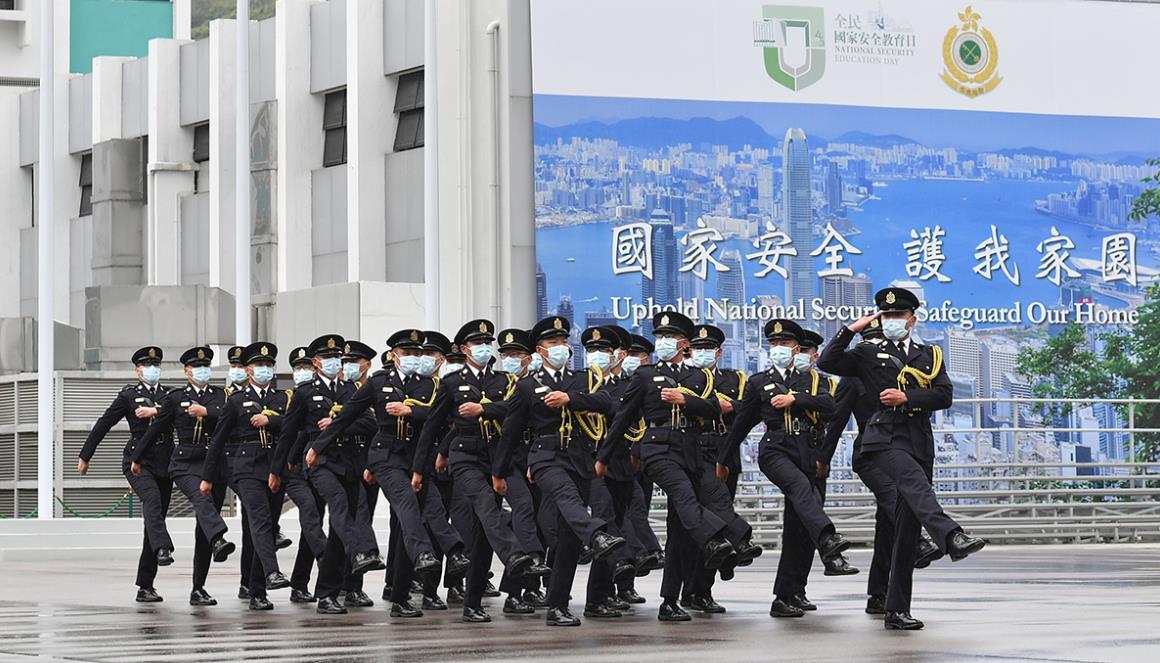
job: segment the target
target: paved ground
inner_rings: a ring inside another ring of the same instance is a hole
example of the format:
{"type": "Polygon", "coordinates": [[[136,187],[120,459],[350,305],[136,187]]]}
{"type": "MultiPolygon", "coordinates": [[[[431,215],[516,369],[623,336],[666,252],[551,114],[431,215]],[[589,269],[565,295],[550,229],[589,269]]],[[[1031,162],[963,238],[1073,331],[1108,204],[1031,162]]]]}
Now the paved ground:
{"type": "MultiPolygon", "coordinates": [[[[498,598],[489,601],[492,625],[460,624],[457,612],[431,613],[419,620],[391,620],[383,603],[345,616],[322,618],[309,607],[290,604],[284,591],[276,593],[273,613],[251,613],[233,597],[237,582],[233,560],[211,577],[209,589],[222,603],[213,609],[187,606],[189,568],[185,560],[163,571],[157,587],[167,601],[152,607],[134,604],[130,563],[95,559],[83,565],[67,562],[7,562],[0,566],[5,584],[0,597],[0,660],[7,661],[378,661],[441,662],[507,659],[601,662],[638,660],[685,661],[983,661],[1160,661],[1160,545],[1091,545],[1087,546],[993,547],[956,565],[942,561],[917,576],[914,614],[928,622],[925,632],[885,632],[879,621],[863,613],[865,576],[825,579],[817,567],[808,594],[822,609],[799,620],[773,620],[767,616],[775,555],[768,554],[716,592],[729,613],[682,624],[660,624],[656,619],[658,573],[638,581],[650,601],[631,616],[612,622],[587,621],[578,629],[550,629],[541,617],[502,617],[498,598]]],[[[869,552],[855,550],[852,560],[865,568],[869,552]]],[[[381,582],[380,571],[367,586],[381,582]]]]}

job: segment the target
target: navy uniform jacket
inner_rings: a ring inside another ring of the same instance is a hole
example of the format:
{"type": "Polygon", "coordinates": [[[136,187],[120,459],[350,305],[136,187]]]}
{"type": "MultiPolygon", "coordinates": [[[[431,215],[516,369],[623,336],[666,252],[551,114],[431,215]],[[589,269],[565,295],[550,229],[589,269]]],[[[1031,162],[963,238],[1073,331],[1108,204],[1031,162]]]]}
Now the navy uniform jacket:
{"type": "Polygon", "coordinates": [[[414,466],[426,468],[430,459],[429,455],[433,450],[449,458],[452,464],[472,463],[479,466],[480,470],[491,473],[493,446],[499,443],[500,427],[506,416],[515,387],[515,378],[511,374],[494,371],[488,366],[477,376],[469,366],[444,377],[436,390],[428,421],[421,434],[414,466]],[[460,416],[458,412],[460,405],[471,402],[482,403],[483,416],[472,418],[460,416]],[[439,444],[444,422],[451,428],[439,444]]]}
{"type": "Polygon", "coordinates": [[[416,457],[430,455],[417,453],[418,422],[426,419],[430,407],[411,403],[412,413],[411,417],[396,417],[387,413],[387,405],[393,402],[403,403],[410,399],[421,400],[425,403],[430,402],[437,383],[431,378],[405,378],[393,367],[374,372],[347,400],[341,411],[328,428],[311,446],[317,451],[322,452],[347,430],[370,439],[368,454],[377,460],[385,452],[389,466],[411,472],[427,473],[415,466],[416,457]]]}
{"type": "MultiPolygon", "coordinates": [[[[733,413],[723,413],[719,419],[713,422],[708,422],[707,429],[710,434],[726,437],[734,422],[743,396],[742,390],[748,383],[741,371],[734,369],[722,369],[718,368],[713,370],[714,376],[714,390],[719,396],[723,396],[733,404],[733,413]]],[[[726,464],[731,473],[739,473],[742,469],[740,450],[739,444],[733,450],[731,455],[726,464]]]]}
{"type": "Polygon", "coordinates": [[[625,434],[629,427],[636,426],[643,417],[647,429],[640,443],[632,447],[631,453],[646,458],[653,453],[668,453],[679,457],[688,469],[700,468],[698,430],[707,422],[720,417],[720,405],[712,390],[702,398],[711,377],[710,372],[667,362],[641,366],[634,373],[622,397],[615,416],[608,431],[606,443],[598,451],[598,459],[606,463],[613,449],[627,445],[625,434]],[[677,422],[673,422],[674,414],[673,404],[661,401],[661,388],[684,387],[695,393],[685,395],[686,403],[676,409],[677,422]]]}
{"type": "Polygon", "coordinates": [[[832,416],[835,400],[830,393],[825,379],[818,375],[818,386],[814,394],[815,371],[802,373],[792,371],[784,378],[774,367],[753,376],[748,383],[729,434],[723,442],[718,455],[718,464],[726,464],[740,444],[757,423],[765,422],[766,430],[761,442],[763,448],[767,445],[785,452],[805,471],[814,473],[825,418],[832,416]],[[791,393],[795,396],[795,402],[789,409],[790,430],[786,430],[786,410],[775,408],[770,401],[775,395],[791,393]]]}
{"type": "Polygon", "coordinates": [[[211,440],[203,467],[202,480],[212,481],[220,475],[222,464],[226,461],[230,478],[253,478],[266,481],[271,471],[273,451],[291,391],[268,387],[263,397],[254,385],[247,386],[232,392],[227,398],[211,440]],[[264,430],[255,428],[250,423],[251,416],[267,413],[269,422],[264,430]]]}
{"type": "MultiPolygon", "coordinates": [[[[504,424],[504,431],[492,463],[491,474],[506,478],[511,471],[514,451],[523,443],[524,433],[529,428],[533,429],[527,463],[531,467],[550,464],[563,466],[583,478],[592,478],[594,474],[594,453],[598,442],[584,432],[580,418],[589,413],[602,417],[610,411],[611,399],[603,388],[603,381],[599,382],[594,393],[590,393],[589,381],[598,379],[598,375],[587,370],[578,372],[565,368],[554,377],[545,367],[517,381],[504,424]],[[567,392],[570,402],[562,408],[549,408],[541,399],[552,391],[567,392]]],[[[585,422],[590,427],[603,425],[602,419],[598,424],[585,422]]]]}
{"type": "MultiPolygon", "coordinates": [[[[173,476],[192,475],[201,476],[207,449],[224,405],[226,396],[223,388],[207,385],[200,392],[190,384],[183,388],[172,388],[158,404],[159,412],[141,440],[141,444],[133,454],[133,460],[139,462],[145,448],[150,446],[163,435],[170,435],[176,440],[169,467],[169,474],[173,476]],[[201,418],[189,415],[186,410],[194,403],[206,406],[207,414],[201,418]]],[[[226,478],[220,475],[216,483],[226,478]]]]}
{"type": "MultiPolygon", "coordinates": [[[[302,462],[306,449],[314,444],[323,434],[318,427],[319,421],[331,417],[335,406],[342,406],[353,397],[356,389],[354,384],[335,380],[329,384],[319,376],[310,381],[297,386],[291,396],[283,418],[272,463],[272,471],[280,476],[285,474],[288,465],[298,465],[302,462]]],[[[314,449],[320,455],[319,464],[346,464],[352,454],[322,454],[324,447],[314,449]]],[[[352,432],[365,436],[373,434],[375,426],[371,417],[358,419],[352,432]]],[[[352,444],[350,451],[354,451],[354,441],[341,437],[339,444],[352,444]]],[[[345,473],[345,466],[339,473],[345,473]]]]}
{"type": "Polygon", "coordinates": [[[861,452],[862,433],[870,417],[877,408],[878,402],[878,393],[868,393],[857,377],[846,377],[839,381],[835,395],[835,412],[828,422],[819,460],[824,464],[830,465],[838,444],[851,415],[854,417],[857,428],[857,434],[854,440],[852,458],[857,459],[861,452]]]}
{"type": "MultiPolygon", "coordinates": [[[[623,444],[611,445],[605,462],[607,466],[606,473],[606,478],[616,481],[630,481],[635,479],[635,472],[630,461],[629,445],[623,444]]],[[[611,405],[608,419],[610,423],[618,409],[621,401],[631,379],[621,374],[613,374],[606,379],[604,390],[607,394],[611,405]]],[[[608,445],[607,429],[605,439],[601,444],[601,448],[608,445]]],[[[596,454],[599,458],[599,448],[596,454]]]]}
{"type": "Polygon", "coordinates": [[[953,387],[944,365],[935,366],[935,352],[932,347],[912,341],[905,359],[892,343],[880,338],[846,349],[856,334],[844,326],[825,348],[818,360],[819,367],[837,375],[859,377],[868,395],[874,395],[875,409],[862,432],[862,451],[867,453],[892,448],[903,450],[922,461],[933,463],[934,445],[930,416],[933,411],[949,408],[953,400],[953,387]],[[915,378],[910,378],[904,391],[908,402],[898,407],[886,407],[875,398],[885,389],[898,388],[899,366],[910,367],[927,374],[934,373],[928,386],[917,386],[915,378]]]}
{"type": "MultiPolygon", "coordinates": [[[[130,429],[130,438],[123,450],[123,471],[127,472],[135,452],[151,423],[150,419],[139,419],[134,414],[138,407],[154,407],[168,394],[168,389],[159,385],[151,389],[142,382],[127,385],[115,396],[114,400],[90,430],[79,456],[82,460],[90,461],[98,446],[112,427],[122,419],[126,419],[130,429]]],[[[171,435],[167,433],[157,437],[152,444],[139,455],[140,463],[153,474],[166,477],[173,447],[171,435]]]]}

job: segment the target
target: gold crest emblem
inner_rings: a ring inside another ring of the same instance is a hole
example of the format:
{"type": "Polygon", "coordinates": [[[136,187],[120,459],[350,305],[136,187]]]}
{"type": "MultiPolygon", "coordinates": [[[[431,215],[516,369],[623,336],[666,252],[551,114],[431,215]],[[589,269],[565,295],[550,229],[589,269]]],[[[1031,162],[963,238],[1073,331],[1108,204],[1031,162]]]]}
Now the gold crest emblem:
{"type": "Polygon", "coordinates": [[[269,354],[269,350],[267,346],[263,345],[260,350],[260,354],[263,356],[268,356],[269,354]]]}
{"type": "Polygon", "coordinates": [[[601,340],[601,335],[600,331],[598,329],[594,330],[593,329],[592,339],[593,341],[597,341],[601,340]]]}
{"type": "Polygon", "coordinates": [[[662,316],[661,321],[660,319],[661,326],[666,326],[668,325],[670,320],[668,315],[667,314],[662,316]]]}
{"type": "Polygon", "coordinates": [[[944,36],[942,52],[945,68],[940,77],[949,88],[965,96],[972,98],[989,92],[1001,83],[1002,77],[998,75],[999,49],[997,41],[992,33],[980,24],[981,15],[968,6],[958,16],[960,23],[951,27],[944,36]]]}
{"type": "Polygon", "coordinates": [[[894,292],[888,292],[885,298],[885,302],[888,304],[894,304],[896,301],[896,296],[894,292]]]}
{"type": "Polygon", "coordinates": [[[557,330],[561,330],[563,326],[562,320],[559,318],[555,318],[553,322],[553,327],[557,330]]]}
{"type": "Polygon", "coordinates": [[[486,321],[481,321],[479,325],[479,332],[482,333],[487,333],[488,331],[488,327],[486,321]]]}
{"type": "Polygon", "coordinates": [[[411,341],[418,341],[419,339],[419,334],[417,330],[412,330],[410,336],[411,341]]]}
{"type": "Polygon", "coordinates": [[[506,336],[505,340],[506,341],[504,342],[509,344],[513,342],[513,335],[510,331],[506,336]]]}
{"type": "Polygon", "coordinates": [[[873,328],[878,328],[880,325],[879,320],[876,318],[870,322],[870,326],[873,328]]]}
{"type": "Polygon", "coordinates": [[[197,354],[197,358],[200,359],[205,359],[205,353],[203,349],[198,349],[197,354]]]}
{"type": "Polygon", "coordinates": [[[148,351],[148,357],[151,358],[156,358],[156,352],[155,348],[150,347],[148,351]]]}
{"type": "Polygon", "coordinates": [[[348,342],[344,347],[343,352],[345,353],[349,353],[350,351],[350,345],[348,342]]]}
{"type": "Polygon", "coordinates": [[[781,323],[780,322],[776,322],[774,326],[773,331],[775,334],[779,334],[783,332],[783,327],[781,323]]]}
{"type": "Polygon", "coordinates": [[[336,348],[336,343],[335,338],[331,337],[327,339],[327,345],[328,349],[332,349],[336,348]]]}
{"type": "Polygon", "coordinates": [[[305,358],[306,354],[306,350],[304,349],[299,349],[298,356],[298,358],[305,358]]]}
{"type": "Polygon", "coordinates": [[[699,338],[703,339],[708,337],[708,332],[706,328],[702,327],[699,332],[699,338]]]}

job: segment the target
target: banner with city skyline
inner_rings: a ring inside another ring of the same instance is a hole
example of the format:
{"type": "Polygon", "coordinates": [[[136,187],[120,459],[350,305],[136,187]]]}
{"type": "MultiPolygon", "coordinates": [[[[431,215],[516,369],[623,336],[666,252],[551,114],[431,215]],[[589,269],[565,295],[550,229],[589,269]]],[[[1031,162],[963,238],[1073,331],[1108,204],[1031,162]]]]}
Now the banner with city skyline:
{"type": "MultiPolygon", "coordinates": [[[[649,317],[660,308],[675,308],[724,328],[728,337],[722,364],[754,371],[767,367],[760,323],[772,317],[791,317],[829,337],[844,323],[872,309],[874,291],[893,284],[913,289],[924,303],[917,332],[921,340],[942,345],[959,397],[995,398],[1030,395],[1029,379],[1015,370],[1021,352],[1041,347],[1068,322],[1084,325],[1093,351],[1103,356],[1102,331],[1130,329],[1160,272],[1160,218],[1132,218],[1132,206],[1158,168],[1148,162],[1160,155],[1160,91],[1139,81],[1127,62],[1146,62],[1157,8],[1078,2],[1054,5],[1048,23],[1035,3],[985,2],[962,6],[906,0],[887,2],[828,1],[804,5],[774,5],[738,0],[718,3],[596,0],[595,6],[545,0],[533,4],[535,184],[538,312],[566,314],[578,326],[612,323],[649,333],[649,317]],[[1115,66],[1105,68],[1092,48],[1081,56],[1060,34],[1084,35],[1088,43],[1116,43],[1115,66]],[[599,48],[581,45],[592,34],[601,34],[599,48]]],[[[1098,417],[1108,426],[1120,419],[1107,408],[1098,417]]]]}

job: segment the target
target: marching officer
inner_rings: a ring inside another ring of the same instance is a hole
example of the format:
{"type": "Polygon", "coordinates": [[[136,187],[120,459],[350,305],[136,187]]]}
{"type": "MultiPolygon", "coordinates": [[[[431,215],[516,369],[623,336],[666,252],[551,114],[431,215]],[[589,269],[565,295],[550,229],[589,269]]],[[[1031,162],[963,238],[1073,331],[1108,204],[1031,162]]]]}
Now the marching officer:
{"type": "Polygon", "coordinates": [[[951,407],[954,392],[938,347],[922,345],[910,337],[920,302],[912,292],[902,288],[885,288],[874,295],[879,311],[842,328],[823,352],[818,363],[819,367],[837,375],[858,377],[869,394],[878,394],[878,406],[867,422],[860,451],[894,481],[896,490],[895,535],[886,601],[885,629],[920,630],[925,624],[910,615],[913,572],[922,526],[930,532],[938,549],[955,561],[984,548],[985,540],[967,535],[940,507],[932,486],[934,447],[930,418],[931,412],[951,407]],[[881,322],[884,339],[879,343],[861,343],[847,350],[852,338],[877,318],[881,322]]]}
{"type": "MultiPolygon", "coordinates": [[[[746,387],[732,427],[718,456],[717,474],[723,480],[727,478],[729,457],[756,424],[763,421],[767,427],[759,447],[759,466],[764,474],[781,489],[785,499],[784,549],[799,545],[799,539],[807,538],[815,544],[823,559],[832,559],[849,548],[849,541],[836,532],[811,479],[816,471],[816,451],[821,439],[821,423],[834,409],[833,398],[827,390],[820,390],[820,375],[794,372],[793,357],[799,348],[803,331],[797,323],[784,319],[774,319],[765,324],[764,333],[770,345],[771,368],[752,377],[746,387]]],[[[794,568],[783,553],[775,582],[775,597],[770,610],[771,617],[802,617],[804,612],[795,596],[792,578],[794,568]]]]}
{"type": "Polygon", "coordinates": [[[218,563],[224,562],[235,549],[235,544],[224,539],[228,528],[220,513],[225,498],[226,478],[220,474],[214,482],[211,494],[207,496],[199,492],[203,466],[210,439],[225,401],[224,390],[209,384],[213,373],[210,367],[214,354],[210,347],[196,347],[186,350],[180,357],[188,382],[187,387],[171,389],[157,404],[158,413],[142,438],[132,457],[131,471],[139,475],[143,470],[141,465],[146,449],[152,448],[163,435],[172,435],[176,439],[168,471],[174,484],[193,505],[196,519],[192,590],[189,601],[192,606],[212,606],[218,603],[205,589],[211,558],[218,563]]]}
{"type": "Polygon", "coordinates": [[[250,610],[272,610],[273,606],[265,592],[289,587],[291,581],[279,571],[275,548],[274,511],[281,508],[281,495],[270,491],[268,484],[274,445],[287,401],[286,392],[272,388],[277,347],[270,343],[261,341],[246,346],[241,355],[249,380],[246,386],[235,391],[227,398],[206,455],[200,487],[203,496],[212,494],[213,482],[219,478],[223,462],[227,468],[230,486],[242,501],[250,526],[255,555],[250,572],[250,610]]]}
{"type": "Polygon", "coordinates": [[[82,476],[87,473],[92,456],[111,428],[123,418],[130,427],[130,438],[122,452],[122,472],[141,503],[145,531],[136,580],[138,588],[136,601],[144,603],[159,602],[163,600],[153,586],[158,567],[172,564],[174,547],[165,522],[172,493],[173,482],[169,473],[170,458],[173,448],[172,436],[168,431],[158,434],[146,448],[141,441],[151,423],[158,414],[157,405],[168,391],[160,385],[162,350],[155,346],[146,346],[133,353],[131,359],[139,381],[123,388],[91,429],[80,452],[77,469],[82,476]],[[138,459],[134,473],[134,455],[138,459]]]}
{"type": "MultiPolygon", "coordinates": [[[[505,422],[505,430],[491,472],[496,493],[507,494],[506,478],[511,472],[512,456],[529,426],[535,433],[527,455],[532,478],[555,504],[558,511],[557,544],[548,593],[549,606],[546,621],[549,626],[578,626],[581,622],[569,610],[568,602],[582,546],[586,544],[591,548],[594,563],[626,544],[625,540],[606,531],[608,522],[588,512],[594,443],[602,437],[604,424],[602,416],[611,406],[607,394],[602,394],[603,378],[598,368],[576,373],[568,368],[570,323],[564,317],[552,316],[536,322],[529,334],[544,363],[543,369],[517,382],[505,422]]],[[[593,616],[620,616],[601,602],[593,603],[591,595],[584,612],[593,616]]]]}
{"type": "MultiPolygon", "coordinates": [[[[627,517],[641,545],[641,550],[636,552],[638,575],[642,577],[654,570],[664,569],[665,556],[663,549],[652,527],[649,515],[653,493],[653,483],[639,467],[634,467],[636,485],[633,490],[627,517]]],[[[640,335],[630,334],[627,354],[621,364],[621,375],[623,379],[615,407],[619,407],[620,398],[638,367],[652,364],[651,356],[655,349],[652,341],[640,335]]],[[[611,453],[629,453],[629,467],[633,466],[629,449],[643,438],[644,426],[635,429],[631,427],[625,439],[629,446],[620,446],[611,453]]],[[[624,598],[631,603],[641,603],[645,600],[638,595],[631,598],[624,598]]]]}
{"type": "MultiPolygon", "coordinates": [[[[494,323],[480,318],[463,325],[453,340],[464,354],[465,367],[445,375],[437,390],[430,414],[419,441],[418,453],[429,454],[446,424],[452,429],[444,441],[447,446],[439,449],[435,468],[439,470],[450,467],[457,495],[470,503],[473,515],[470,562],[462,620],[471,623],[490,622],[490,617],[481,607],[493,550],[500,556],[508,573],[515,577],[523,575],[547,575],[551,570],[545,565],[539,565],[533,556],[520,549],[491,480],[494,451],[514,387],[514,379],[491,369],[494,356],[494,323]]],[[[415,468],[426,468],[427,460],[416,457],[415,468]]]]}

